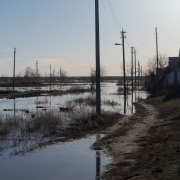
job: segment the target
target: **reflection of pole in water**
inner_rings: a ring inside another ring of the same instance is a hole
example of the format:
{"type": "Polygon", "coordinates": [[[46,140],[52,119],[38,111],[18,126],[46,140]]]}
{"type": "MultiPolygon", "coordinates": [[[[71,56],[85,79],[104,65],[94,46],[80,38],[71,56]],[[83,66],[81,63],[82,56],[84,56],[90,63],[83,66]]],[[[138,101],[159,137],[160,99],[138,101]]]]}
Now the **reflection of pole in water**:
{"type": "Polygon", "coordinates": [[[14,110],[14,117],[15,115],[15,105],[16,107],[15,97],[13,102],[14,110]]]}
{"type": "Polygon", "coordinates": [[[135,103],[137,101],[136,92],[135,90],[135,103]]]}
{"type": "Polygon", "coordinates": [[[38,98],[38,94],[37,97],[37,102],[36,107],[38,113],[38,105],[39,103],[38,98]]]}
{"type": "Polygon", "coordinates": [[[124,114],[126,114],[126,98],[124,98],[124,114]]]}
{"type": "Polygon", "coordinates": [[[133,91],[132,94],[132,102],[131,113],[133,113],[133,91]]]}
{"type": "MultiPolygon", "coordinates": [[[[99,178],[101,170],[100,168],[101,164],[101,160],[100,157],[101,159],[100,152],[98,151],[96,151],[96,180],[100,180],[100,176],[99,178]]],[[[101,136],[98,134],[96,136],[96,140],[99,140],[101,136]]]]}

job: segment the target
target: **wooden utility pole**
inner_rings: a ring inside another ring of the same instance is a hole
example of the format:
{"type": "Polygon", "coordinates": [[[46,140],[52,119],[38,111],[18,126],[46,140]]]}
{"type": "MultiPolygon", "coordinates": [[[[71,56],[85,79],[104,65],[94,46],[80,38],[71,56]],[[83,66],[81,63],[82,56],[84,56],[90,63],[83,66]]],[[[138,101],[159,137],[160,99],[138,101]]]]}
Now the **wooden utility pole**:
{"type": "Polygon", "coordinates": [[[159,64],[158,51],[158,44],[157,31],[157,27],[155,28],[156,38],[156,52],[157,64],[157,68],[156,75],[158,75],[158,68],[159,64]]]}
{"type": "Polygon", "coordinates": [[[132,85],[131,83],[132,87],[132,94],[133,92],[133,58],[134,50],[133,52],[134,48],[135,47],[131,47],[131,81],[132,85]]]}
{"type": "Polygon", "coordinates": [[[61,66],[60,68],[60,89],[61,87],[61,66]]]}
{"type": "Polygon", "coordinates": [[[125,36],[124,35],[126,32],[123,31],[123,28],[121,33],[122,35],[121,39],[122,37],[122,43],[123,57],[123,72],[124,86],[124,99],[126,99],[126,83],[125,70],[125,54],[124,41],[125,36]]]}
{"type": "Polygon", "coordinates": [[[51,89],[51,63],[50,65],[50,91],[51,89]]]}
{"type": "Polygon", "coordinates": [[[38,83],[38,61],[36,61],[36,86],[38,83]]]}
{"type": "Polygon", "coordinates": [[[135,70],[135,91],[136,89],[136,49],[134,47],[134,58],[135,70]]]}
{"type": "Polygon", "coordinates": [[[16,48],[14,48],[14,61],[13,74],[13,90],[14,92],[15,82],[15,60],[16,52],[16,48]]]}
{"type": "Polygon", "coordinates": [[[140,78],[140,64],[138,60],[138,89],[139,91],[140,78]]]}
{"type": "Polygon", "coordinates": [[[99,34],[99,0],[95,0],[95,29],[96,41],[95,39],[96,43],[96,113],[97,115],[101,115],[101,100],[100,83],[100,77],[101,79],[100,74],[100,51],[99,34]]]}
{"type": "Polygon", "coordinates": [[[141,67],[141,85],[142,83],[142,65],[141,67]]]}

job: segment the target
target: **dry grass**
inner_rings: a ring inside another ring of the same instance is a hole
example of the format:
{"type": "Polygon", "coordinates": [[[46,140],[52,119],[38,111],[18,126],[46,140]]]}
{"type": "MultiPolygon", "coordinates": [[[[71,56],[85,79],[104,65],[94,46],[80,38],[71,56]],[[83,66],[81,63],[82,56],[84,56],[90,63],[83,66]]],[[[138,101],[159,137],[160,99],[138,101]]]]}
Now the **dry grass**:
{"type": "Polygon", "coordinates": [[[154,98],[150,98],[145,101],[150,104],[151,104],[156,107],[158,108],[159,112],[159,118],[166,119],[179,118],[180,116],[180,98],[178,98],[166,100],[167,99],[166,96],[161,96],[154,98]]]}
{"type": "MultiPolygon", "coordinates": [[[[82,97],[72,100],[66,102],[66,105],[69,107],[75,106],[77,105],[81,105],[79,106],[83,105],[94,106],[96,105],[96,98],[90,95],[89,96],[84,98],[82,97]]],[[[116,106],[119,105],[116,101],[107,99],[102,99],[101,102],[102,105],[112,106],[116,106]]]]}
{"type": "Polygon", "coordinates": [[[26,134],[27,133],[38,132],[51,134],[61,127],[62,123],[61,122],[61,117],[58,113],[48,110],[50,111],[42,111],[35,114],[27,114],[27,116],[22,116],[24,115],[19,116],[13,115],[0,116],[0,135],[7,135],[14,131],[18,131],[22,132],[26,134]]]}
{"type": "Polygon", "coordinates": [[[48,104],[48,99],[46,98],[42,99],[36,99],[34,103],[37,105],[42,104],[48,104]]]}

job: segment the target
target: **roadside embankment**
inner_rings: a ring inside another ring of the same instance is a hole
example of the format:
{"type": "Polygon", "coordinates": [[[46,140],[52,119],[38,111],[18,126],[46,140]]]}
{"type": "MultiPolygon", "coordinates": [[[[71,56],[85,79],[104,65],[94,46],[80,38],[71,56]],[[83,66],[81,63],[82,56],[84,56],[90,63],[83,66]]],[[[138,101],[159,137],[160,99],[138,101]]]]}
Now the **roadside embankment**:
{"type": "Polygon", "coordinates": [[[99,149],[103,151],[110,157],[111,157],[111,161],[109,165],[107,165],[107,170],[104,175],[105,179],[109,180],[126,179],[142,179],[180,179],[180,133],[180,99],[172,99],[164,102],[165,96],[160,96],[162,97],[151,98],[143,100],[136,104],[136,113],[130,116],[126,116],[121,119],[115,124],[103,132],[108,134],[103,138],[95,143],[93,146],[94,149],[99,149]]]}

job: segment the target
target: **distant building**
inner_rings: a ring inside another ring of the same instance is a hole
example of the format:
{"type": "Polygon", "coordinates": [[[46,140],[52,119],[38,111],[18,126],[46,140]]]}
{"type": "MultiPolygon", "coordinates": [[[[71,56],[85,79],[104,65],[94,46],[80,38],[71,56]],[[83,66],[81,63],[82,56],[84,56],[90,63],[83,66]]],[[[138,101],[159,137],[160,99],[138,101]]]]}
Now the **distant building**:
{"type": "Polygon", "coordinates": [[[179,52],[179,57],[169,57],[169,71],[170,71],[167,77],[168,83],[173,84],[174,84],[175,79],[175,75],[177,71],[177,81],[180,85],[180,54],[179,52]]]}

